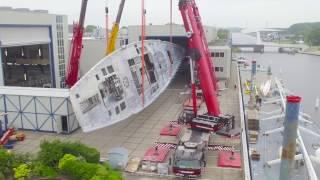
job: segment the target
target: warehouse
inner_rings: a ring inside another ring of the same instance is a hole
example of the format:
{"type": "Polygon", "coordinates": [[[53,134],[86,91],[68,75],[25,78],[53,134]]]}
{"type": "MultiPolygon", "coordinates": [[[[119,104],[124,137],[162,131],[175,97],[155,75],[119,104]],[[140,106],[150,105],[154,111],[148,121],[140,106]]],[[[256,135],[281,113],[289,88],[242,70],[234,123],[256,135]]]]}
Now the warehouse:
{"type": "Polygon", "coordinates": [[[44,10],[31,10],[23,8],[14,9],[10,7],[0,7],[0,60],[1,64],[0,71],[0,85],[9,86],[36,87],[59,88],[64,87],[64,83],[66,67],[65,63],[68,58],[68,40],[67,17],[63,15],[53,15],[44,10]]]}

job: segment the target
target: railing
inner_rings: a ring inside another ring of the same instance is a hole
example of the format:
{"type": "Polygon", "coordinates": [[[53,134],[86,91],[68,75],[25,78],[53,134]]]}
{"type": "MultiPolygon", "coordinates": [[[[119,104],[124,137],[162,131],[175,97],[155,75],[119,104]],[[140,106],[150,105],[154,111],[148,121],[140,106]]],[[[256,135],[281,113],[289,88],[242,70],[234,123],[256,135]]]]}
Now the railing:
{"type": "Polygon", "coordinates": [[[242,160],[243,158],[242,164],[243,162],[244,178],[246,180],[252,180],[251,163],[249,159],[249,153],[248,134],[248,130],[246,120],[246,118],[244,106],[243,94],[241,77],[241,73],[239,68],[237,64],[238,78],[239,99],[240,113],[240,118],[241,124],[240,122],[241,128],[241,151],[243,156],[242,160]]]}

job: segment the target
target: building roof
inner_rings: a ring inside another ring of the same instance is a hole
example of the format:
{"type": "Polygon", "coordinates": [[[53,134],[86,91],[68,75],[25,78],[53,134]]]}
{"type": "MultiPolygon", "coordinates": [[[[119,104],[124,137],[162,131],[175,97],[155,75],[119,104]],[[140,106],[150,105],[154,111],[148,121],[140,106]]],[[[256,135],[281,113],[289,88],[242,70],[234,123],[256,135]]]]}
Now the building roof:
{"type": "Polygon", "coordinates": [[[14,87],[4,86],[0,86],[0,94],[11,95],[28,96],[47,97],[56,97],[67,98],[70,96],[69,91],[69,89],[65,89],[47,88],[41,88],[23,87],[14,87]]]}

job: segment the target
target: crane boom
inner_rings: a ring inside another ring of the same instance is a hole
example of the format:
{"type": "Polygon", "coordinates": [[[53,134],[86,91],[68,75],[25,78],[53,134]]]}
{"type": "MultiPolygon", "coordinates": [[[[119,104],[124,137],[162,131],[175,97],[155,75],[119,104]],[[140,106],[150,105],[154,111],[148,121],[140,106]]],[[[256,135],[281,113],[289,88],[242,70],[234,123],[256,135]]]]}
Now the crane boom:
{"type": "Polygon", "coordinates": [[[188,45],[190,50],[192,50],[192,54],[196,57],[192,58],[195,59],[197,63],[198,72],[198,76],[200,81],[200,85],[203,92],[204,97],[207,107],[208,113],[209,115],[218,117],[220,114],[220,110],[216,92],[217,88],[216,79],[215,75],[212,70],[213,66],[212,65],[210,54],[203,27],[198,9],[194,0],[179,0],[179,7],[183,20],[186,31],[188,35],[189,40],[188,45]]]}
{"type": "Polygon", "coordinates": [[[108,40],[106,51],[106,55],[107,55],[113,52],[116,48],[116,42],[118,35],[119,31],[119,27],[122,15],[123,10],[124,8],[125,0],[121,0],[121,3],[120,3],[117,15],[116,20],[112,28],[110,38],[108,40]]]}
{"type": "Polygon", "coordinates": [[[82,0],[80,15],[80,17],[78,23],[75,23],[73,29],[73,36],[71,44],[71,50],[68,68],[67,71],[66,84],[70,87],[71,87],[77,82],[78,78],[79,68],[79,64],[82,48],[82,41],[84,29],[84,23],[88,0],[82,0]]]}

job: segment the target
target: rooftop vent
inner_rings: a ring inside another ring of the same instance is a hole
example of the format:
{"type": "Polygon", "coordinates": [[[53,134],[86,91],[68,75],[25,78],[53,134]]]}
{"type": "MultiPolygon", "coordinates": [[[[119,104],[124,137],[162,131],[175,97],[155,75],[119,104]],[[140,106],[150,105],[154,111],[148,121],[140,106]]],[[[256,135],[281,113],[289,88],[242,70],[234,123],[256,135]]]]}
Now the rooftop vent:
{"type": "Polygon", "coordinates": [[[27,12],[31,11],[27,8],[17,8],[15,9],[14,10],[14,11],[23,12],[27,12]]]}
{"type": "Polygon", "coordinates": [[[48,10],[44,10],[38,9],[40,10],[33,10],[33,12],[39,13],[43,13],[48,14],[50,12],[48,10]]]}

